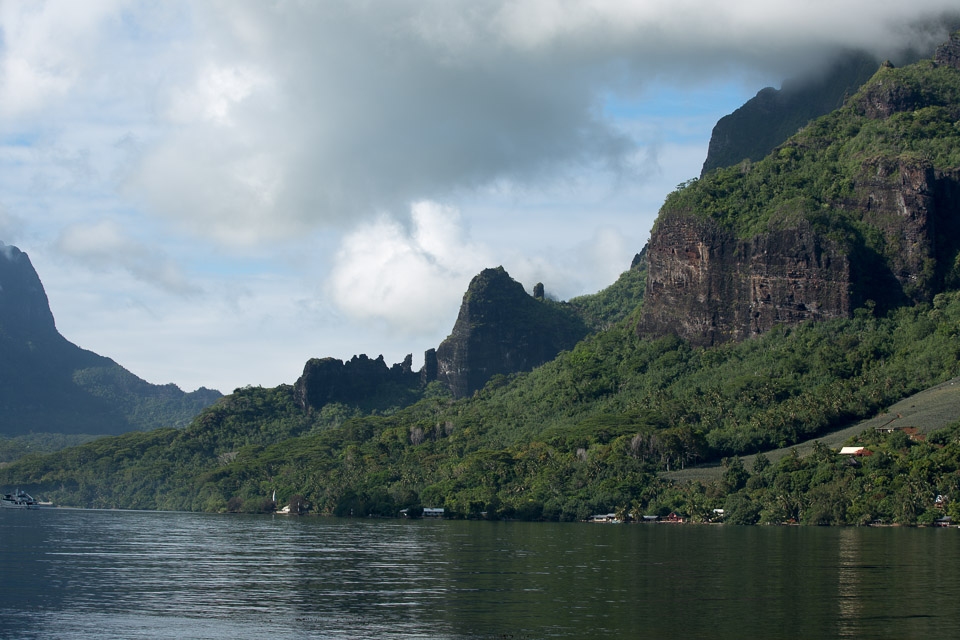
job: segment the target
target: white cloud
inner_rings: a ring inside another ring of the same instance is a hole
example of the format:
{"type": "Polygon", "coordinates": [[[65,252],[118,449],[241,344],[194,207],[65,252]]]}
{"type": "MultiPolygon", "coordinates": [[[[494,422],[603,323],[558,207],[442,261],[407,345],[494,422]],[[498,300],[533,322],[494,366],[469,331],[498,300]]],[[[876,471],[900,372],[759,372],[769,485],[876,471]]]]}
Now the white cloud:
{"type": "Polygon", "coordinates": [[[71,92],[86,74],[91,73],[98,49],[103,47],[102,38],[110,23],[118,18],[128,3],[124,0],[93,0],[81,3],[69,2],[0,3],[0,28],[2,32],[2,57],[0,61],[0,113],[6,116],[16,116],[43,108],[51,101],[61,99],[71,92]]]}
{"type": "Polygon", "coordinates": [[[16,242],[18,237],[24,227],[24,221],[19,217],[14,215],[0,202],[0,242],[6,242],[11,243],[16,242]]]}
{"type": "Polygon", "coordinates": [[[264,76],[256,68],[235,66],[216,66],[209,64],[200,70],[193,86],[186,89],[176,88],[172,91],[170,108],[167,115],[173,122],[186,123],[205,121],[222,126],[236,125],[230,114],[237,105],[263,87],[266,83],[264,76]]]}
{"type": "Polygon", "coordinates": [[[169,293],[184,295],[199,293],[198,287],[190,283],[180,268],[160,251],[130,237],[119,223],[113,220],[102,220],[97,222],[73,224],[63,230],[55,245],[61,254],[96,270],[123,269],[139,280],[169,293]]]}
{"type": "Polygon", "coordinates": [[[136,2],[132,0],[0,2],[0,217],[0,232],[37,256],[51,250],[38,270],[73,337],[152,379],[221,386],[292,381],[307,356],[384,352],[389,361],[437,344],[451,326],[468,280],[482,268],[501,264],[529,289],[537,280],[561,298],[595,291],[610,283],[641,247],[664,195],[675,183],[698,174],[711,122],[760,88],[751,79],[775,77],[848,45],[896,49],[908,41],[931,43],[922,22],[954,8],[955,0],[784,3],[598,0],[398,0],[387,2],[266,3],[253,0],[136,2]],[[679,134],[673,111],[690,113],[688,103],[632,114],[630,108],[720,78],[729,85],[746,77],[752,84],[721,110],[710,91],[698,93],[697,121],[679,134]],[[327,297],[313,289],[325,281],[327,297]]]}
{"type": "Polygon", "coordinates": [[[913,21],[953,8],[947,1],[924,0],[907,8],[892,2],[817,3],[817,8],[760,2],[718,3],[664,0],[637,2],[542,0],[465,3],[411,0],[381,5],[362,3],[278,4],[231,2],[197,6],[197,21],[205,40],[194,47],[194,73],[161,85],[159,97],[173,131],[147,150],[131,184],[158,212],[223,243],[241,246],[299,234],[312,227],[344,228],[384,210],[398,216],[410,201],[449,201],[503,180],[529,186],[567,180],[587,169],[619,174],[634,182],[646,179],[645,167],[630,164],[640,144],[602,112],[602,98],[610,92],[637,95],[653,82],[696,82],[737,65],[771,72],[808,64],[843,47],[881,43],[890,50],[918,37],[913,21]]]}
{"type": "MultiPolygon", "coordinates": [[[[0,9],[3,49],[0,58],[0,110],[48,130],[53,122],[88,122],[106,117],[138,141],[138,152],[127,158],[124,195],[193,234],[227,246],[252,247],[319,229],[347,229],[382,212],[401,216],[408,203],[423,200],[451,202],[500,182],[537,187],[565,182],[586,171],[600,171],[633,183],[648,180],[647,166],[630,163],[642,144],[602,111],[607,95],[636,96],[659,84],[699,82],[735,67],[781,72],[847,46],[896,48],[920,40],[929,45],[927,21],[956,7],[946,0],[815,2],[798,5],[763,2],[708,3],[694,0],[593,1],[546,0],[451,2],[447,0],[400,0],[389,3],[265,3],[253,1],[138,3],[125,0],[5,3],[0,9]]],[[[110,138],[86,149],[95,159],[125,132],[113,130],[110,138]]]]}
{"type": "Polygon", "coordinates": [[[455,309],[471,278],[490,263],[489,250],[471,242],[464,232],[459,210],[430,202],[419,202],[412,207],[410,228],[406,228],[394,219],[384,216],[353,231],[344,238],[329,280],[331,298],[345,313],[362,320],[376,320],[387,324],[392,330],[409,335],[428,335],[451,327],[450,308],[455,309]]]}

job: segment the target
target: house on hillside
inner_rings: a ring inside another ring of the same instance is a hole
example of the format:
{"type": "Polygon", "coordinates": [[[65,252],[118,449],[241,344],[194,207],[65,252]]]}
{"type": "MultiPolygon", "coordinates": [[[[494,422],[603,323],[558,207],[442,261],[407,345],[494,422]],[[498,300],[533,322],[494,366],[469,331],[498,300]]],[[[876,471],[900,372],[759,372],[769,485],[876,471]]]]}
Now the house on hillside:
{"type": "Polygon", "coordinates": [[[903,432],[912,440],[917,441],[921,441],[925,440],[925,435],[918,433],[918,427],[893,426],[889,423],[875,428],[875,433],[888,435],[897,432],[903,432]]]}
{"type": "Polygon", "coordinates": [[[849,455],[853,456],[862,457],[873,455],[873,451],[870,450],[864,447],[848,446],[840,448],[839,455],[849,455]]]}
{"type": "Polygon", "coordinates": [[[896,416],[892,418],[887,422],[881,426],[875,427],[875,432],[879,434],[888,434],[893,432],[899,429],[903,429],[903,427],[899,427],[893,426],[893,422],[897,420],[902,418],[902,414],[896,414],[896,416]]]}

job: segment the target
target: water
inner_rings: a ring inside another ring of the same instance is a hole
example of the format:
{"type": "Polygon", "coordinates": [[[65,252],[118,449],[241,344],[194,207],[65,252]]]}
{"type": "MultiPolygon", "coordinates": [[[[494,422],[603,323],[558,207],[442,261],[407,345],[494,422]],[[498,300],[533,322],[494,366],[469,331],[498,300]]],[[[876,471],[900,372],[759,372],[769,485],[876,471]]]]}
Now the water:
{"type": "Polygon", "coordinates": [[[960,531],[937,529],[846,529],[690,526],[354,520],[170,513],[56,510],[0,512],[0,638],[34,639],[171,638],[433,638],[448,639],[662,637],[722,638],[869,637],[885,638],[958,637],[960,629],[960,531]]]}

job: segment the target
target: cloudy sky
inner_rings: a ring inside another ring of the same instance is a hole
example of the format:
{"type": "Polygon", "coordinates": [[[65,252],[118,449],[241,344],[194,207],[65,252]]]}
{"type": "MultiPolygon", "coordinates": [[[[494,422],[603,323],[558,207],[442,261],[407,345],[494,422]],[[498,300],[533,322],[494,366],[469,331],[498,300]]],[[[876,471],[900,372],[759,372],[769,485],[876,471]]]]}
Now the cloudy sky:
{"type": "Polygon", "coordinates": [[[764,87],[816,67],[843,47],[864,47],[883,55],[911,43],[925,47],[947,36],[929,25],[955,6],[955,0],[812,0],[805,2],[662,0],[542,0],[157,1],[95,0],[55,2],[0,0],[0,240],[28,252],[47,290],[60,332],[79,345],[110,357],[150,382],[221,389],[294,382],[309,356],[384,355],[390,364],[413,352],[415,366],[452,328],[463,291],[475,273],[500,264],[529,290],[539,281],[559,300],[597,291],[612,282],[642,247],[665,194],[700,171],[713,124],[764,87]]]}

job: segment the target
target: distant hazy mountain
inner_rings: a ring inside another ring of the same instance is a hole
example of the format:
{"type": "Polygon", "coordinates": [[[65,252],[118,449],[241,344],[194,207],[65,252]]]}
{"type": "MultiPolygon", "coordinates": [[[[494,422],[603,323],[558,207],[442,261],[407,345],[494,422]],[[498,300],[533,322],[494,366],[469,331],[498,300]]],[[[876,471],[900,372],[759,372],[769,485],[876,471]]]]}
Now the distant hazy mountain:
{"type": "Polygon", "coordinates": [[[74,345],[58,332],[43,286],[26,253],[0,242],[0,437],[32,433],[60,433],[117,434],[134,430],[147,430],[163,426],[183,426],[202,409],[221,396],[220,392],[203,388],[186,394],[175,385],[153,385],[139,378],[110,359],[74,345]]]}

